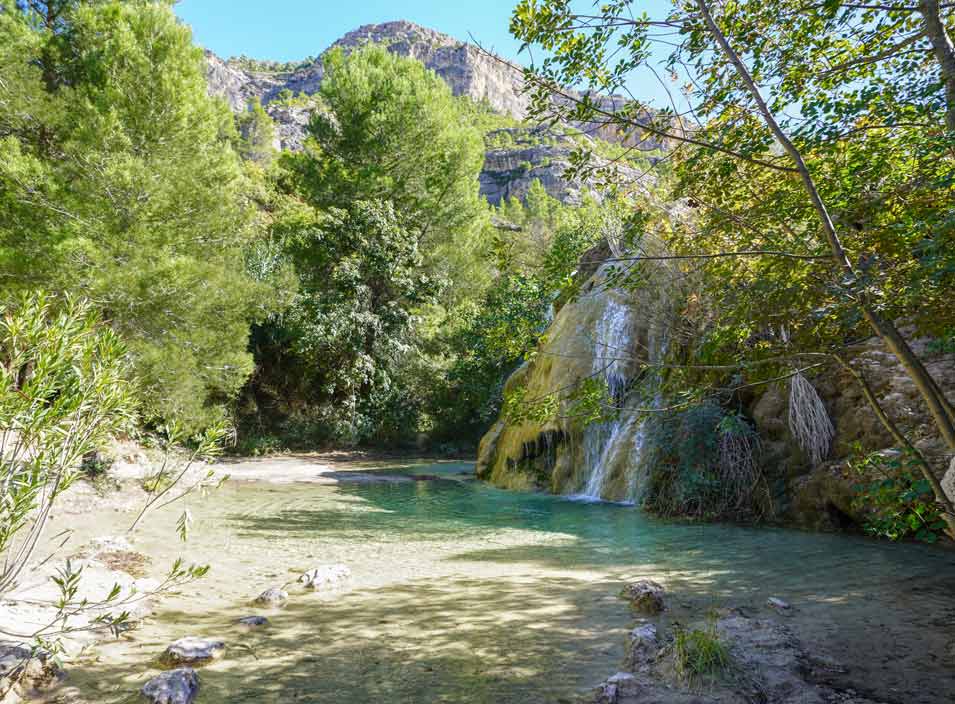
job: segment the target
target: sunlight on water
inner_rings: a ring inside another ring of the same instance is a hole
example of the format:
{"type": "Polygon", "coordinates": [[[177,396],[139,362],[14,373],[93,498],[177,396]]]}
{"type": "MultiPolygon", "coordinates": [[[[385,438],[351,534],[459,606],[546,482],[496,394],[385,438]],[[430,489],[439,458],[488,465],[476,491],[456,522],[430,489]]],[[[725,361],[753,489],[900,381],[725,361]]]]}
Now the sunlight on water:
{"type": "MultiPolygon", "coordinates": [[[[633,508],[572,502],[555,497],[502,492],[458,475],[470,465],[440,464],[410,469],[447,478],[414,482],[269,485],[231,482],[211,496],[190,501],[196,523],[187,546],[173,540],[176,510],[147,520],[135,546],[153,556],[157,572],[180,555],[214,565],[210,577],[165,600],[144,628],[98,646],[82,664],[70,668],[69,686],[77,688],[87,702],[130,702],[143,682],[158,671],[154,659],[171,640],[188,635],[213,636],[227,640],[227,656],[202,671],[201,702],[453,702],[485,704],[569,701],[619,669],[631,616],[616,594],[624,580],[647,576],[662,580],[676,597],[675,608],[705,608],[713,604],[760,605],[771,595],[781,596],[811,613],[830,631],[833,647],[862,647],[876,611],[885,623],[907,581],[926,575],[955,574],[955,560],[946,553],[909,547],[903,550],[859,539],[711,525],[681,525],[650,521],[633,508]],[[341,562],[353,571],[348,589],[323,595],[289,585],[290,602],[283,610],[252,607],[248,602],[267,587],[293,581],[304,569],[341,562]],[[266,614],[270,627],[247,632],[234,625],[237,617],[266,614]]],[[[128,525],[128,516],[118,513],[95,529],[98,536],[128,525]]]]}

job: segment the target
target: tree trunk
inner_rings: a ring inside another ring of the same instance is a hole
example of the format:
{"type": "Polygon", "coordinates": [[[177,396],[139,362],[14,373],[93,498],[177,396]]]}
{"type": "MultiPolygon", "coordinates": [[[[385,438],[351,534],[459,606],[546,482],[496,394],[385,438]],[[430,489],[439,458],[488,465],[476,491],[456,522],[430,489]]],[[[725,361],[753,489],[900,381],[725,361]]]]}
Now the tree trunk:
{"type": "Polygon", "coordinates": [[[945,122],[948,131],[955,131],[955,48],[940,14],[940,5],[938,0],[919,0],[919,11],[923,17],[924,31],[931,43],[933,52],[939,64],[941,77],[945,92],[946,106],[945,122]]]}
{"type": "MultiPolygon", "coordinates": [[[[813,178],[800,152],[782,129],[763,98],[750,73],[715,22],[705,0],[695,0],[710,33],[716,41],[725,58],[730,62],[752,98],[764,120],[776,139],[793,161],[824,231],[834,260],[853,281],[857,278],[854,268],[846,253],[826,205],[818,191],[813,178]]],[[[955,450],[955,424],[949,411],[951,406],[941,393],[939,387],[893,323],[884,319],[867,303],[865,291],[857,291],[860,309],[870,327],[900,362],[915,384],[927,406],[942,437],[950,449],[955,450]]]]}

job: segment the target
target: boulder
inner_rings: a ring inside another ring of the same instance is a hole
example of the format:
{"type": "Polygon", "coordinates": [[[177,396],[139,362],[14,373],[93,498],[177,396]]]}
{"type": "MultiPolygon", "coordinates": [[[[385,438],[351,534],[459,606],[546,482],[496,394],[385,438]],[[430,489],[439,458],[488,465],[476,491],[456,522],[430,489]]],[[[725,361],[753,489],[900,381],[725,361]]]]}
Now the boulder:
{"type": "Polygon", "coordinates": [[[285,604],[288,600],[288,593],[280,587],[272,587],[261,593],[254,601],[254,603],[262,605],[280,606],[285,604]]]}
{"type": "Polygon", "coordinates": [[[321,566],[307,571],[301,575],[298,581],[307,587],[317,590],[336,587],[340,585],[351,576],[350,570],[347,566],[339,564],[321,566]]]}
{"type": "Polygon", "coordinates": [[[648,669],[657,658],[660,646],[657,629],[654,625],[649,623],[638,626],[631,631],[627,651],[627,665],[630,669],[635,671],[648,669]]]}
{"type": "Polygon", "coordinates": [[[142,695],[154,704],[191,704],[196,698],[199,688],[199,678],[195,670],[188,668],[180,668],[164,672],[148,681],[141,689],[142,695]]]}
{"type": "Polygon", "coordinates": [[[0,643],[0,702],[14,704],[27,696],[33,691],[54,679],[59,673],[57,666],[50,660],[46,652],[36,652],[22,644],[0,643]]]}
{"type": "Polygon", "coordinates": [[[166,664],[171,665],[190,664],[197,665],[206,663],[221,656],[225,648],[225,643],[219,640],[190,636],[177,640],[168,646],[161,657],[162,661],[166,664]]]}
{"type": "Polygon", "coordinates": [[[662,585],[652,580],[640,580],[625,586],[621,592],[620,597],[630,602],[634,609],[647,614],[658,614],[665,610],[665,591],[662,585]]]}

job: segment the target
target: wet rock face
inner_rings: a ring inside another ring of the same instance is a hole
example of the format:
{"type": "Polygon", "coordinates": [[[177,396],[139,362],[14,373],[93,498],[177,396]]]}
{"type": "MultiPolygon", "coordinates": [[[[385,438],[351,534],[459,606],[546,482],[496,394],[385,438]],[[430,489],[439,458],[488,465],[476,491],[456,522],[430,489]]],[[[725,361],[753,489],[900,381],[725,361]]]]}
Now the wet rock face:
{"type": "Polygon", "coordinates": [[[190,665],[204,664],[218,658],[224,653],[225,645],[224,641],[190,636],[179,639],[168,646],[160,659],[168,665],[192,664],[190,665]]]}
{"type": "Polygon", "coordinates": [[[143,687],[141,691],[144,697],[153,704],[191,704],[196,699],[199,689],[199,678],[196,672],[190,668],[181,668],[162,673],[147,682],[143,687]]]}
{"type": "MultiPolygon", "coordinates": [[[[661,348],[669,318],[665,313],[671,280],[661,267],[646,266],[642,286],[633,290],[615,288],[607,280],[614,270],[611,264],[602,264],[583,285],[578,296],[561,307],[547,331],[546,340],[534,360],[520,368],[505,382],[504,395],[522,394],[529,399],[547,398],[557,391],[576,388],[582,379],[602,380],[615,405],[640,404],[642,367],[661,348]]],[[[481,441],[476,468],[477,476],[504,488],[520,490],[544,490],[559,494],[582,494],[591,499],[626,501],[636,499],[639,476],[639,414],[625,414],[605,422],[588,424],[580,420],[570,395],[559,396],[560,411],[544,421],[509,422],[504,416],[481,441]]]]}

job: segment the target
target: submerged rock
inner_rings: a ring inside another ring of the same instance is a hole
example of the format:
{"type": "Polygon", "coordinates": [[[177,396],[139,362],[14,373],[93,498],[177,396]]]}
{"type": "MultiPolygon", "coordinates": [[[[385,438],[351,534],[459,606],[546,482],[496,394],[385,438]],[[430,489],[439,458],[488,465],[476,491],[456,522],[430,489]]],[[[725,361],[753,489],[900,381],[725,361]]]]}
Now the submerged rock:
{"type": "Polygon", "coordinates": [[[662,585],[652,580],[639,580],[624,587],[619,596],[629,602],[633,608],[647,614],[658,614],[665,610],[665,591],[662,585]]]}
{"type": "Polygon", "coordinates": [[[59,668],[48,657],[48,652],[36,652],[23,644],[0,643],[0,702],[18,702],[35,690],[54,679],[60,673],[59,668]]]}
{"type": "Polygon", "coordinates": [[[253,628],[268,625],[269,623],[269,619],[263,616],[254,615],[243,617],[238,619],[238,624],[253,628]]]}
{"type": "Polygon", "coordinates": [[[262,605],[280,606],[285,604],[288,600],[288,593],[280,587],[272,587],[261,593],[254,601],[254,603],[262,605]]]}
{"type": "Polygon", "coordinates": [[[594,704],[620,704],[639,695],[641,688],[636,678],[631,673],[619,672],[600,685],[598,689],[594,704]]]}
{"type": "Polygon", "coordinates": [[[308,587],[317,590],[327,588],[335,587],[340,585],[351,576],[350,570],[347,566],[339,564],[321,566],[307,571],[301,575],[298,581],[308,587]]]}
{"type": "Polygon", "coordinates": [[[173,665],[186,664],[202,664],[217,658],[223,654],[226,645],[223,641],[191,636],[179,639],[168,646],[161,657],[164,663],[173,665]]]}
{"type": "Polygon", "coordinates": [[[783,611],[791,609],[791,605],[787,602],[779,598],[775,597],[771,597],[767,600],[767,604],[771,607],[778,610],[783,610],[783,611]]]}
{"type": "Polygon", "coordinates": [[[199,678],[195,670],[188,668],[181,668],[164,672],[150,680],[142,687],[141,694],[154,704],[191,704],[195,699],[199,690],[199,678]]]}

